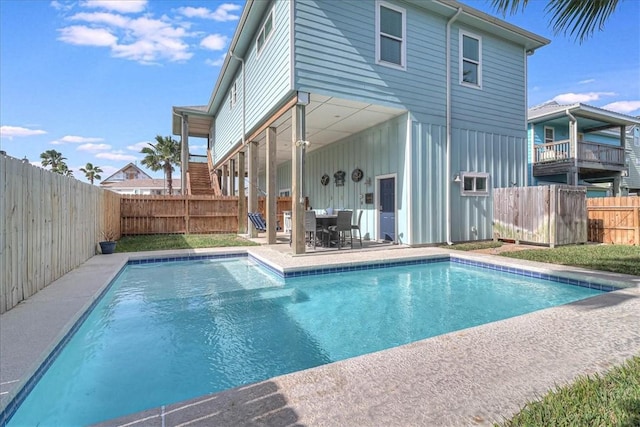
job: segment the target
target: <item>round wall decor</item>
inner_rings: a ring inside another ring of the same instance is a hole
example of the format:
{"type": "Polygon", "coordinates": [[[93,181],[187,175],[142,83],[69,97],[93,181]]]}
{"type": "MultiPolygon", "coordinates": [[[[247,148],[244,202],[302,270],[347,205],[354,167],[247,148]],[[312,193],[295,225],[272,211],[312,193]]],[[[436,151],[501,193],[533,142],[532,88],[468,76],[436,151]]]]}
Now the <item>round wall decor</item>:
{"type": "Polygon", "coordinates": [[[363,171],[359,168],[357,168],[352,171],[351,177],[354,182],[359,182],[363,177],[363,171]]]}
{"type": "Polygon", "coordinates": [[[330,177],[326,174],[324,174],[321,178],[321,184],[324,186],[328,185],[330,181],[330,177]]]}

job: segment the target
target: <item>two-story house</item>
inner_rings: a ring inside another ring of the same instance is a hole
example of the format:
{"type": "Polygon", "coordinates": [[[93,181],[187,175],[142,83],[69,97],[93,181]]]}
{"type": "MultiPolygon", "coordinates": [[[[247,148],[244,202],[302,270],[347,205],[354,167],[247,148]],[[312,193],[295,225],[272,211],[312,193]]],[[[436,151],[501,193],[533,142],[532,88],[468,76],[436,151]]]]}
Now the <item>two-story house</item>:
{"type": "Polygon", "coordinates": [[[638,118],[579,103],[563,105],[553,101],[530,109],[528,113],[528,128],[530,165],[529,170],[529,180],[534,185],[541,183],[562,183],[572,185],[594,185],[594,189],[607,188],[610,195],[622,195],[626,185],[635,183],[634,178],[623,184],[624,177],[638,174],[630,163],[632,154],[627,130],[637,126],[640,122],[638,118]],[[607,184],[607,187],[596,187],[601,184],[607,184]]]}
{"type": "MultiPolygon", "coordinates": [[[[189,136],[209,138],[209,168],[221,175],[225,191],[233,195],[234,177],[249,175],[248,206],[244,206],[244,188],[238,188],[240,231],[246,230],[246,212],[256,210],[258,189],[267,193],[267,223],[275,225],[275,198],[281,193],[292,195],[293,252],[304,253],[303,202],[307,196],[312,207],[363,210],[361,229],[366,238],[418,245],[492,238],[492,188],[527,184],[527,57],[550,41],[453,0],[369,0],[347,1],[315,0],[247,1],[208,105],[173,108],[173,133],[182,137],[184,181],[188,173],[189,136]]],[[[275,235],[269,234],[268,240],[275,243],[275,235]]]]}
{"type": "MultiPolygon", "coordinates": [[[[129,163],[108,177],[101,181],[100,187],[120,194],[137,195],[161,195],[168,194],[166,179],[153,178],[134,163],[129,163]]],[[[173,178],[172,182],[173,194],[180,194],[181,180],[173,178]]]]}

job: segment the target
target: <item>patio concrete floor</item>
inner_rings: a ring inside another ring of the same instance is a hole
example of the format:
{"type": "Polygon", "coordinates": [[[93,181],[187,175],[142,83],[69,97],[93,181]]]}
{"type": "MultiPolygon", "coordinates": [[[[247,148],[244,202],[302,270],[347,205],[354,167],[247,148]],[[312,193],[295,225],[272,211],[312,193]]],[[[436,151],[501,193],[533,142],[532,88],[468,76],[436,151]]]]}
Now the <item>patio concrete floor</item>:
{"type": "Polygon", "coordinates": [[[590,271],[577,268],[523,261],[484,254],[465,253],[439,248],[412,248],[388,245],[350,251],[320,251],[302,256],[292,256],[283,244],[246,248],[147,252],[96,256],[0,317],[0,402],[3,408],[80,316],[129,259],[236,251],[246,252],[283,269],[291,269],[421,257],[455,253],[456,257],[524,268],[569,277],[619,283],[627,288],[577,302],[443,335],[402,346],[274,378],[258,383],[104,422],[102,426],[128,425],[143,426],[197,425],[210,426],[327,426],[488,425],[510,417],[528,401],[536,399],[555,386],[570,382],[580,375],[602,372],[640,352],[640,277],[590,271]]]}

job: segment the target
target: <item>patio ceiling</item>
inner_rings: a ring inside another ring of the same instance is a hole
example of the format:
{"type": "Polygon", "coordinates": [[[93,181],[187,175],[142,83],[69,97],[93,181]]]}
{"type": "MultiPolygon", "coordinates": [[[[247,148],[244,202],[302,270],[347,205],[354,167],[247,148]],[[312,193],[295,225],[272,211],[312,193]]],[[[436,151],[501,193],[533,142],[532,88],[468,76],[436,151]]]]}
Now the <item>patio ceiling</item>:
{"type": "MultiPolygon", "coordinates": [[[[387,121],[406,112],[405,110],[315,94],[311,94],[310,103],[306,108],[306,140],[310,142],[307,151],[314,151],[376,125],[387,121]]],[[[277,145],[276,154],[278,165],[291,159],[291,148],[292,138],[291,127],[292,111],[288,111],[272,124],[277,129],[276,134],[277,145]]],[[[264,171],[266,162],[266,132],[262,132],[255,141],[259,143],[260,157],[259,171],[264,171]]]]}

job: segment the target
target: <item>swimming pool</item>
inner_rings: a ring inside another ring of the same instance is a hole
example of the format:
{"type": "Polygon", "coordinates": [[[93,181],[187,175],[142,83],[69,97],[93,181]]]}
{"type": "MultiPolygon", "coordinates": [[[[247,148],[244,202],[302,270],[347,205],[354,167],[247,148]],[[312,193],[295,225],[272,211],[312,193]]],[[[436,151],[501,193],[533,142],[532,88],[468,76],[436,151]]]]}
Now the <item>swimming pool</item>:
{"type": "Polygon", "coordinates": [[[129,265],[91,313],[17,411],[9,425],[82,425],[236,386],[449,332],[596,295],[602,291],[539,280],[460,264],[444,258],[428,265],[417,263],[381,269],[296,277],[285,279],[256,266],[250,258],[129,265]]]}

